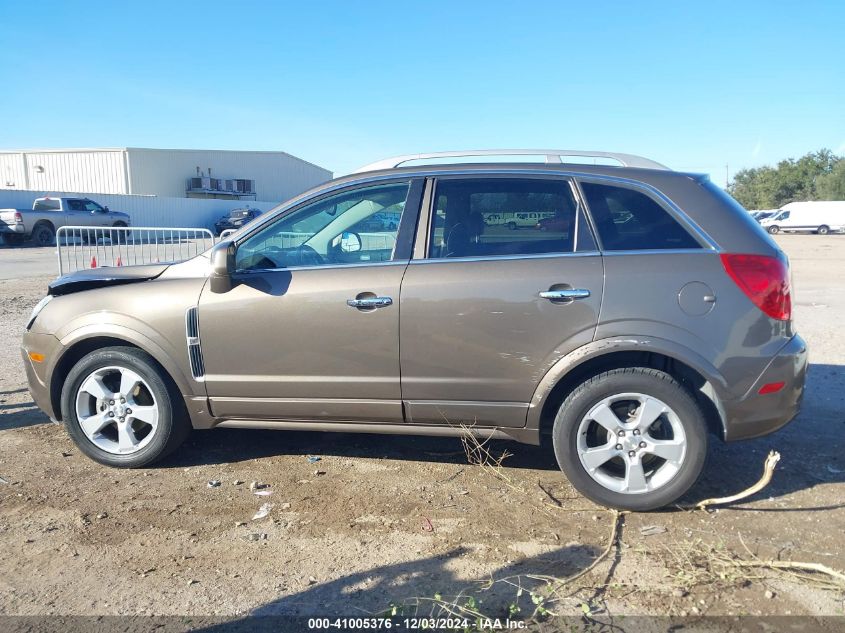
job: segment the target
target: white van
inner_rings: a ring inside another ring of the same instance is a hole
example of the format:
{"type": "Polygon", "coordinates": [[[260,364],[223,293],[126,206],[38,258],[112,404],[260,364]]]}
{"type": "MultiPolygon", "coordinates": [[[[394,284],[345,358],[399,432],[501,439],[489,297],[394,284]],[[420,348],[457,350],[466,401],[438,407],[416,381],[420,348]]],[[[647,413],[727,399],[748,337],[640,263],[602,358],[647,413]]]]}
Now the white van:
{"type": "Polygon", "coordinates": [[[807,202],[793,202],[786,205],[775,214],[760,221],[761,226],[771,234],[776,234],[782,231],[796,232],[801,231],[806,231],[824,235],[845,230],[845,201],[809,201],[807,202]]]}

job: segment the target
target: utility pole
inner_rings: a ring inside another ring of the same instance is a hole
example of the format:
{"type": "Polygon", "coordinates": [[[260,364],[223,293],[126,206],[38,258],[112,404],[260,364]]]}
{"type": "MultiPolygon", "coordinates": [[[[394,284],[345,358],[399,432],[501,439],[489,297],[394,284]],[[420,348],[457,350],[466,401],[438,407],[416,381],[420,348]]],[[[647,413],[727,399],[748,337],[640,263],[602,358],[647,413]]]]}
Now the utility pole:
{"type": "Polygon", "coordinates": [[[729,166],[727,163],[725,166],[726,173],[725,188],[727,190],[729,185],[729,181],[728,170],[729,166]]]}

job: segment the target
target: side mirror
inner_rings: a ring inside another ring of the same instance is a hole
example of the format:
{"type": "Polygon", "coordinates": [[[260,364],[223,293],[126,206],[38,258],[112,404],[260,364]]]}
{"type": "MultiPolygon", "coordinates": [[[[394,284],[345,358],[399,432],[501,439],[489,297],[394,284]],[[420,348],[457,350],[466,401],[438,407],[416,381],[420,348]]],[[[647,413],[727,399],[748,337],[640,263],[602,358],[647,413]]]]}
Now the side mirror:
{"type": "Polygon", "coordinates": [[[104,212],[110,212],[110,210],[108,206],[104,206],[103,208],[104,212]]]}
{"type": "Polygon", "coordinates": [[[230,241],[222,241],[213,247],[210,254],[211,278],[211,290],[216,293],[225,292],[231,289],[232,285],[231,280],[231,274],[234,269],[235,244],[230,241]]]}
{"type": "Polygon", "coordinates": [[[340,246],[341,251],[345,253],[350,253],[359,252],[362,247],[361,238],[357,233],[351,232],[345,232],[341,235],[340,246]]]}

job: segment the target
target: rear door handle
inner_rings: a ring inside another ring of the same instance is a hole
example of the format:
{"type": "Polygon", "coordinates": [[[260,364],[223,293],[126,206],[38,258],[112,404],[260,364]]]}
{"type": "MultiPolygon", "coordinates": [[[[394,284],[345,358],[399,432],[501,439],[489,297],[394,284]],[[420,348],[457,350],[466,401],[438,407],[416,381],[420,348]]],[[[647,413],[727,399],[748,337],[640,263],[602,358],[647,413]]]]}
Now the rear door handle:
{"type": "Polygon", "coordinates": [[[372,309],[390,306],[393,302],[391,297],[370,297],[351,299],[346,300],[348,306],[360,309],[372,309]]]}
{"type": "Polygon", "coordinates": [[[539,293],[539,297],[553,301],[565,301],[569,302],[580,299],[588,298],[591,294],[589,290],[585,289],[560,289],[558,290],[553,290],[543,291],[539,293]]]}

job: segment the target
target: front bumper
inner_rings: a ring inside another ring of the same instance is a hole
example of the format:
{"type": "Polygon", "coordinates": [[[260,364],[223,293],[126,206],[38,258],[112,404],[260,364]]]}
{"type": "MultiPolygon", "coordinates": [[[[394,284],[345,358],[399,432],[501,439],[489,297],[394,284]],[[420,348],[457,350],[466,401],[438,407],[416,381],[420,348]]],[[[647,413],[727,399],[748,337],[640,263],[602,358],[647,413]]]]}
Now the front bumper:
{"type": "Polygon", "coordinates": [[[754,438],[769,434],[783,427],[797,415],[802,401],[808,362],[808,352],[806,344],[800,336],[794,335],[772,360],[742,399],[723,402],[725,413],[725,440],[730,441],[754,438]],[[774,393],[760,394],[758,390],[766,384],[784,382],[784,387],[774,393]]]}
{"type": "Polygon", "coordinates": [[[58,420],[61,416],[61,412],[54,409],[51,396],[50,379],[61,352],[61,342],[53,336],[48,334],[40,334],[27,331],[24,335],[21,349],[30,393],[35,404],[49,417],[54,420],[58,420]],[[29,355],[30,351],[42,355],[45,359],[41,362],[34,362],[29,355]]]}

